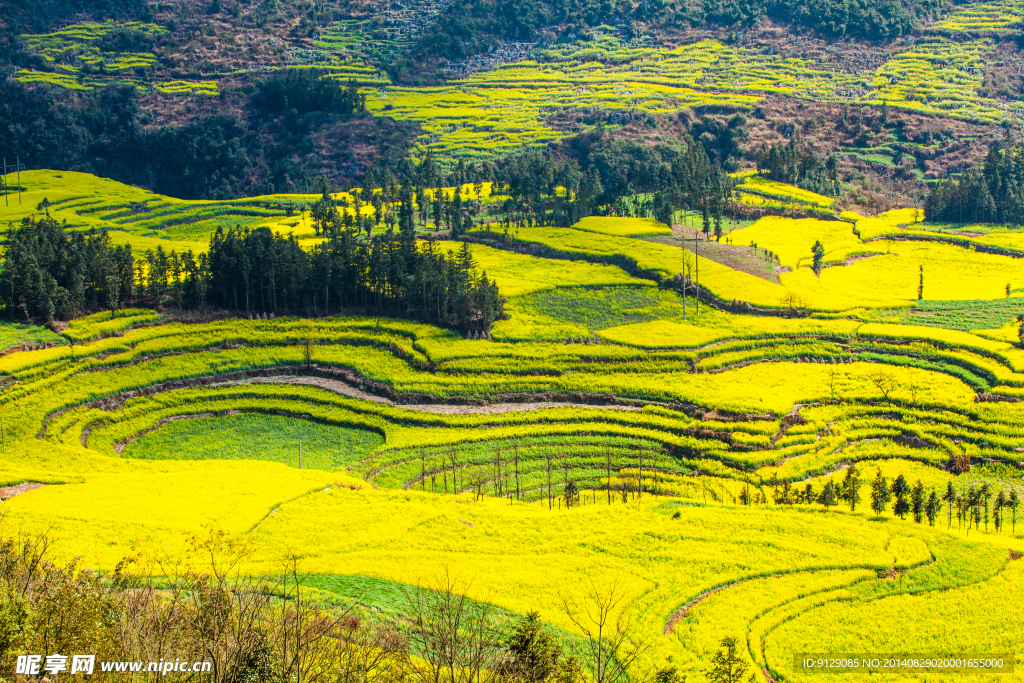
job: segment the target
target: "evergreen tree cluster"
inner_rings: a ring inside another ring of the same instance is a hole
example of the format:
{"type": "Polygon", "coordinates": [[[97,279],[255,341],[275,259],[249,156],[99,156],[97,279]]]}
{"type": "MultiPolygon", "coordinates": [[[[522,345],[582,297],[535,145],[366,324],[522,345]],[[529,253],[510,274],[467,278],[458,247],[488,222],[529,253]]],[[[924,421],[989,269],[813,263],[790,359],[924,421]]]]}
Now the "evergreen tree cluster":
{"type": "Polygon", "coordinates": [[[826,196],[837,197],[842,189],[838,180],[838,160],[834,154],[824,158],[811,149],[800,147],[798,136],[794,136],[788,143],[776,143],[767,148],[762,147],[757,153],[758,170],[766,171],[769,179],[797,186],[826,196]]]}
{"type": "Polygon", "coordinates": [[[134,264],[130,245],[114,246],[106,233],[87,235],[81,232],[66,232],[63,225],[51,218],[46,217],[38,221],[28,217],[18,229],[9,232],[0,275],[0,295],[10,317],[68,320],[81,310],[116,309],[121,303],[133,298],[134,264]]]}
{"type": "Polygon", "coordinates": [[[280,114],[294,109],[297,114],[307,114],[313,112],[323,112],[337,114],[346,117],[365,110],[366,95],[360,92],[355,81],[350,79],[344,88],[337,79],[328,76],[322,69],[284,69],[263,80],[253,98],[255,104],[274,114],[280,114]]]}
{"type": "MultiPolygon", "coordinates": [[[[412,141],[414,125],[373,118],[365,113],[365,96],[351,80],[347,84],[313,69],[284,69],[256,83],[251,96],[235,90],[221,107],[177,125],[154,125],[141,104],[138,88],[130,85],[112,85],[92,91],[75,91],[43,84],[24,84],[14,81],[0,82],[0,133],[6,142],[5,153],[9,159],[17,157],[29,167],[89,172],[179,198],[223,199],[279,192],[308,192],[315,185],[316,175],[311,169],[323,166],[323,156],[331,151],[315,141],[314,134],[333,128],[339,130],[357,120],[361,129],[373,128],[368,152],[386,155],[378,162],[396,165],[412,141]]],[[[356,182],[366,168],[351,161],[338,164],[337,174],[356,182]]]]}
{"type": "Polygon", "coordinates": [[[669,224],[676,209],[685,208],[700,213],[703,218],[705,232],[710,232],[712,224],[720,227],[724,205],[734,186],[727,173],[708,154],[704,146],[688,135],[678,146],[660,145],[652,146],[606,138],[600,130],[579,136],[554,153],[532,152],[504,159],[486,170],[486,175],[497,182],[499,190],[510,195],[502,209],[502,221],[506,226],[533,224],[569,226],[584,218],[610,209],[626,215],[644,213],[669,224]],[[642,194],[651,194],[639,207],[633,197],[642,194]]]}
{"type": "Polygon", "coordinates": [[[962,223],[979,222],[1009,224],[1024,224],[1024,146],[1015,145],[1012,139],[1004,143],[991,146],[981,169],[968,172],[959,178],[940,181],[930,192],[925,205],[925,219],[931,221],[962,223]]]}
{"type": "Polygon", "coordinates": [[[354,308],[377,313],[404,316],[465,331],[485,331],[504,314],[504,302],[495,283],[477,272],[468,243],[457,253],[440,253],[432,241],[417,242],[411,227],[359,240],[353,230],[341,231],[307,253],[294,238],[272,233],[268,228],[218,230],[211,238],[209,254],[165,252],[162,248],[148,251],[139,259],[134,258],[130,245],[113,246],[106,233],[68,233],[52,218],[29,219],[11,233],[0,279],[3,301],[10,318],[68,319],[79,313],[101,309],[116,309],[131,302],[155,306],[172,303],[181,308],[203,311],[215,307],[252,314],[331,314],[354,308]]]}

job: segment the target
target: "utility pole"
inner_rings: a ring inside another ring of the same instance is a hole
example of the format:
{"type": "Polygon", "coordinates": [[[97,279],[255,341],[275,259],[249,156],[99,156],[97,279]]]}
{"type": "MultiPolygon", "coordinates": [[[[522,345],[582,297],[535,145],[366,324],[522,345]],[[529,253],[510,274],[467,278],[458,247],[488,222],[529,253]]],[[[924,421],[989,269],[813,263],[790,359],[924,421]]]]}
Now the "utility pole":
{"type": "Polygon", "coordinates": [[[700,232],[695,230],[695,279],[696,277],[695,288],[696,301],[695,303],[696,311],[695,315],[699,317],[699,248],[698,233],[700,232]]]}
{"type": "Polygon", "coordinates": [[[19,204],[20,206],[22,203],[21,191],[20,178],[20,166],[21,168],[20,159],[20,155],[16,157],[17,163],[17,180],[18,184],[19,204]]]}
{"type": "Polygon", "coordinates": [[[2,442],[2,447],[4,454],[6,451],[5,436],[3,428],[4,426],[5,420],[0,420],[0,442],[2,442]]]}
{"type": "Polygon", "coordinates": [[[519,448],[517,442],[514,446],[515,472],[516,486],[516,499],[517,501],[521,499],[520,479],[519,474],[519,448]]]}
{"type": "Polygon", "coordinates": [[[642,496],[642,487],[643,465],[643,454],[644,456],[643,448],[641,447],[638,454],[638,462],[639,466],[638,470],[637,493],[637,500],[639,501],[642,496]]]}
{"type": "Polygon", "coordinates": [[[611,504],[611,452],[610,447],[606,447],[606,487],[609,507],[611,504]]]}
{"type": "Polygon", "coordinates": [[[3,159],[4,168],[3,177],[3,187],[5,202],[5,206],[9,206],[9,202],[7,190],[7,183],[6,179],[7,177],[7,173],[6,156],[3,159]]]}
{"type": "Polygon", "coordinates": [[[546,464],[547,486],[547,494],[549,506],[549,510],[553,509],[552,508],[552,495],[551,468],[551,456],[549,453],[546,457],[546,464]]]}

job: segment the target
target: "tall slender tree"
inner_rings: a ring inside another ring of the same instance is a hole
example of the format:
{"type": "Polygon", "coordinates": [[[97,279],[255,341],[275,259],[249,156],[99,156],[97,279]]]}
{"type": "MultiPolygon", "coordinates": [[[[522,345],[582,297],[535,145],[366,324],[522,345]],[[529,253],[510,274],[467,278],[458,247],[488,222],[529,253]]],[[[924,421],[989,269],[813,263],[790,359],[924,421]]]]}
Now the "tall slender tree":
{"type": "Polygon", "coordinates": [[[888,503],[891,498],[891,493],[887,482],[880,469],[876,471],[876,476],[871,485],[871,504],[872,510],[876,515],[880,515],[887,509],[888,503]]]}

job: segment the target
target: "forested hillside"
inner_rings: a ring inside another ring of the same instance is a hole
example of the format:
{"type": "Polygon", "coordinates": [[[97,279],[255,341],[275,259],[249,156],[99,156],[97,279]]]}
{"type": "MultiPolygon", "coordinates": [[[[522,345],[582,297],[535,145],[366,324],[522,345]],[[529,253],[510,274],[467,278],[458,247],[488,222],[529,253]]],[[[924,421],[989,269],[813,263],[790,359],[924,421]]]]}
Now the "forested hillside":
{"type": "Polygon", "coordinates": [[[772,171],[774,177],[825,192],[827,183],[853,182],[860,190],[847,198],[851,207],[892,208],[898,200],[923,201],[927,182],[977,165],[987,145],[1003,136],[997,127],[1013,89],[1017,10],[994,17],[939,1],[814,3],[806,0],[747,2],[469,0],[385,2],[287,0],[146,2],[142,0],[27,3],[21,0],[0,11],[1,62],[12,76],[0,85],[0,125],[5,153],[29,167],[87,171],[181,198],[222,199],[280,192],[317,192],[321,175],[340,189],[360,184],[371,169],[378,185],[401,176],[401,164],[431,151],[449,182],[500,179],[486,168],[522,166],[516,159],[546,146],[554,164],[573,164],[584,177],[592,169],[602,183],[602,200],[659,189],[654,168],[670,167],[690,138],[700,143],[717,173],[765,167],[773,145],[815,160],[804,170],[772,171]],[[984,26],[990,36],[976,40],[958,30],[984,26]]]}
{"type": "Polygon", "coordinates": [[[619,26],[628,39],[648,33],[672,38],[689,29],[713,26],[742,32],[768,19],[829,38],[853,38],[874,41],[890,41],[908,34],[953,5],[949,0],[840,0],[834,3],[815,0],[754,0],[742,3],[717,0],[645,0],[641,2],[628,0],[455,0],[445,10],[435,25],[421,36],[413,55],[392,67],[392,75],[401,78],[421,73],[441,60],[460,60],[481,52],[492,51],[506,41],[553,43],[561,39],[585,36],[591,29],[603,25],[619,26]]]}

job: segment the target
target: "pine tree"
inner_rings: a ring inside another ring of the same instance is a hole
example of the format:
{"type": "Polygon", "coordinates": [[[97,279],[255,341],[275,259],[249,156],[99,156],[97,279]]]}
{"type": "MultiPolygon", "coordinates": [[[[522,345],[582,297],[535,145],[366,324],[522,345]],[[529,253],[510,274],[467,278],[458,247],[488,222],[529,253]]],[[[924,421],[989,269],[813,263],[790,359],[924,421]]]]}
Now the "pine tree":
{"type": "Polygon", "coordinates": [[[937,516],[941,509],[942,505],[941,500],[933,488],[929,495],[925,508],[925,512],[930,526],[934,526],[937,516]]]}
{"type": "Polygon", "coordinates": [[[1007,506],[1007,498],[1004,491],[1000,490],[996,496],[993,506],[993,519],[996,532],[999,532],[1002,526],[1002,514],[1003,508],[1007,506]]]}
{"type": "Polygon", "coordinates": [[[855,511],[857,506],[861,500],[860,490],[862,483],[859,470],[855,464],[851,464],[847,469],[841,488],[841,498],[850,504],[850,510],[855,511]]]}
{"type": "Polygon", "coordinates": [[[820,241],[816,241],[812,249],[813,259],[812,268],[816,274],[820,272],[823,266],[823,261],[825,254],[825,249],[820,241]]]}
{"type": "Polygon", "coordinates": [[[876,472],[876,476],[871,485],[871,503],[872,511],[877,515],[882,514],[887,508],[888,503],[891,498],[891,493],[886,480],[879,468],[876,472]]]}
{"type": "Polygon", "coordinates": [[[918,480],[913,487],[911,493],[911,509],[916,523],[921,523],[924,517],[926,501],[924,491],[924,487],[922,481],[918,480]]]}
{"type": "Polygon", "coordinates": [[[828,512],[829,507],[836,505],[838,501],[838,488],[831,480],[826,483],[817,500],[828,512]]]}
{"type": "Polygon", "coordinates": [[[954,504],[956,501],[957,497],[953,487],[952,481],[947,482],[947,488],[941,500],[948,506],[948,528],[951,528],[951,524],[953,512],[954,504]]]}
{"type": "Polygon", "coordinates": [[[895,498],[894,508],[893,513],[904,520],[906,515],[910,510],[910,504],[908,499],[911,489],[904,476],[900,474],[893,483],[892,488],[892,493],[895,498]]]}

